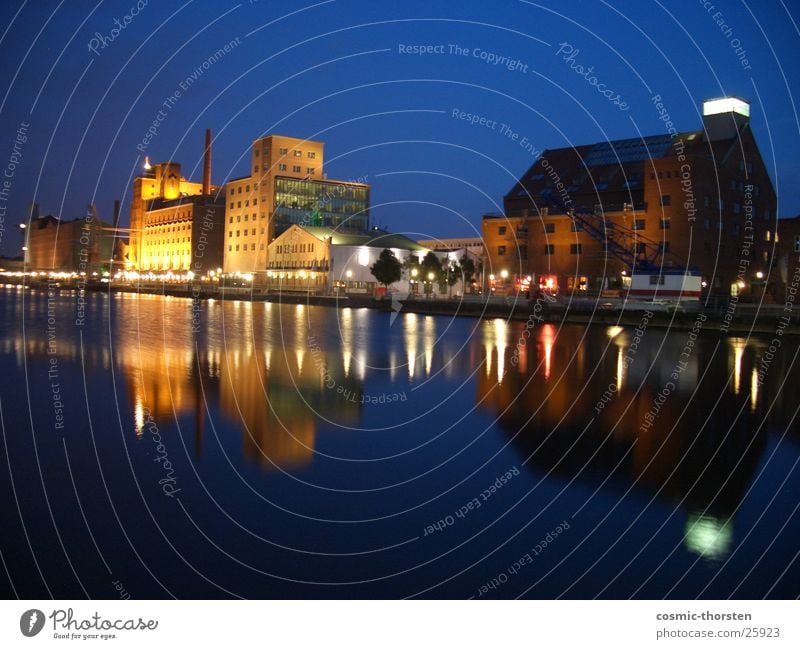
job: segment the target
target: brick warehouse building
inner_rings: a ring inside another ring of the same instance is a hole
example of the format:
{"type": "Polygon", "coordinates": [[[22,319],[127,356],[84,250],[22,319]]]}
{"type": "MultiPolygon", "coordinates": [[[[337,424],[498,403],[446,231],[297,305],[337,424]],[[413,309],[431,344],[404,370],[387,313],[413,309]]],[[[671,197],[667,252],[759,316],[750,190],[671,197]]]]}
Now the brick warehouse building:
{"type": "Polygon", "coordinates": [[[728,97],[704,102],[702,130],[606,142],[545,151],[504,198],[505,215],[486,215],[483,219],[483,234],[488,254],[486,267],[487,287],[501,293],[527,289],[526,281],[561,291],[589,292],[624,287],[630,282],[630,274],[648,263],[665,268],[695,267],[702,275],[704,290],[719,295],[759,294],[764,288],[772,289],[769,272],[774,248],[777,198],[749,124],[749,104],[741,99],[728,97]]]}

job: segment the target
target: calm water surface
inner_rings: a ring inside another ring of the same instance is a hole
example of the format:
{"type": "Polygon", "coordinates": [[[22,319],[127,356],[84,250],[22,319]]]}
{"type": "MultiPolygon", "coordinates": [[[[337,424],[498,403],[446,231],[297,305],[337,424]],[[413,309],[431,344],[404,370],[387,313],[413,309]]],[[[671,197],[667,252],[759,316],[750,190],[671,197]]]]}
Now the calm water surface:
{"type": "Polygon", "coordinates": [[[77,324],[76,294],[1,288],[0,295],[2,397],[1,584],[5,597],[116,598],[118,585],[134,598],[190,597],[433,597],[530,598],[797,597],[800,593],[800,497],[797,341],[786,337],[766,371],[757,373],[770,340],[701,335],[693,342],[685,331],[548,325],[414,315],[247,302],[202,302],[154,296],[88,294],[83,324],[77,324]]]}

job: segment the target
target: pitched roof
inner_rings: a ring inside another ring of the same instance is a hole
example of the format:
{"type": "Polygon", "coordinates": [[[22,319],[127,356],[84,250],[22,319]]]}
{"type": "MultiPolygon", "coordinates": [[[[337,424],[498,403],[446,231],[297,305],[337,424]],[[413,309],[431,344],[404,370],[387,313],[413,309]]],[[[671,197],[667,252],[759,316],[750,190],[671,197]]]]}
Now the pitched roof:
{"type": "Polygon", "coordinates": [[[667,134],[600,142],[592,144],[545,150],[509,192],[507,198],[525,197],[529,195],[535,199],[541,196],[546,202],[550,194],[559,194],[558,184],[562,183],[564,191],[570,194],[596,194],[639,190],[647,161],[673,156],[678,141],[683,143],[687,154],[709,146],[702,137],[703,131],[690,131],[672,136],[667,134]]]}
{"type": "Polygon", "coordinates": [[[418,251],[424,251],[429,249],[403,235],[391,233],[378,229],[373,229],[366,232],[360,231],[339,230],[330,228],[314,226],[297,226],[320,240],[331,238],[333,245],[362,246],[385,248],[393,248],[418,251]]]}

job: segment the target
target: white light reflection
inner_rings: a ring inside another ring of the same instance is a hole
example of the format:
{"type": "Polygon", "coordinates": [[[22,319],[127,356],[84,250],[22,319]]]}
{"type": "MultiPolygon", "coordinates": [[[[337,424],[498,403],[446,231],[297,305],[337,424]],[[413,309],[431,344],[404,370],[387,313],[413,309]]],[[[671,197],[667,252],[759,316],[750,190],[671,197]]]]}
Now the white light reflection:
{"type": "Polygon", "coordinates": [[[408,366],[409,379],[413,379],[415,374],[417,350],[417,315],[413,313],[405,314],[404,321],[404,334],[408,366]]]}
{"type": "Polygon", "coordinates": [[[687,520],[685,534],[685,543],[688,550],[706,559],[713,561],[720,561],[728,556],[733,538],[733,530],[732,525],[728,520],[714,516],[689,513],[687,520]]]}

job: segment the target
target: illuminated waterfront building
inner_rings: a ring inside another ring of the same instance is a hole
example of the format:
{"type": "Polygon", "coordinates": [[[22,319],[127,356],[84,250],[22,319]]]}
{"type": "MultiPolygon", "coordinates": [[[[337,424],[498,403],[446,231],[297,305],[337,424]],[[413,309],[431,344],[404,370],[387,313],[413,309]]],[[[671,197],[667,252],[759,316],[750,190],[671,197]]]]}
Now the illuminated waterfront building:
{"type": "Polygon", "coordinates": [[[26,224],[25,257],[27,269],[34,271],[81,272],[87,273],[109,271],[114,249],[114,236],[112,225],[99,219],[91,205],[85,217],[66,221],[50,215],[33,218],[26,224]]]}
{"type": "Polygon", "coordinates": [[[269,244],[292,225],[336,228],[341,231],[366,231],[369,226],[369,186],[361,182],[350,182],[326,179],[323,169],[324,147],[323,142],[273,135],[253,140],[251,152],[251,175],[229,181],[225,187],[226,218],[225,229],[225,257],[224,268],[226,272],[256,273],[260,281],[268,267],[269,244]]]}
{"type": "Polygon", "coordinates": [[[674,129],[660,135],[545,150],[504,198],[504,212],[483,217],[483,236],[488,251],[487,275],[494,276],[495,289],[511,292],[530,275],[538,285],[567,293],[627,287],[632,272],[643,267],[698,268],[706,291],[734,297],[768,288],[763,280],[772,262],[777,204],[776,194],[750,126],[750,104],[738,98],[728,97],[703,102],[703,128],[683,133],[674,129]]]}
{"type": "MultiPolygon", "coordinates": [[[[328,227],[305,227],[294,224],[269,245],[269,257],[266,282],[269,290],[294,291],[316,293],[351,293],[372,294],[379,286],[370,269],[385,248],[391,250],[402,264],[413,255],[420,260],[430,251],[418,243],[402,235],[389,233],[374,227],[370,232],[356,232],[343,231],[328,227]]],[[[415,280],[404,270],[400,281],[392,285],[395,290],[407,293],[411,291],[411,282],[415,280]]],[[[448,254],[440,252],[439,256],[442,260],[448,254]]]]}
{"type": "Polygon", "coordinates": [[[130,243],[128,251],[128,266],[139,271],[192,271],[197,275],[221,267],[223,262],[223,227],[225,212],[224,201],[210,181],[210,159],[211,133],[207,130],[203,183],[191,182],[182,176],[180,163],[166,162],[153,165],[146,163],[145,174],[134,179],[133,198],[131,204],[130,229],[130,243]]]}

